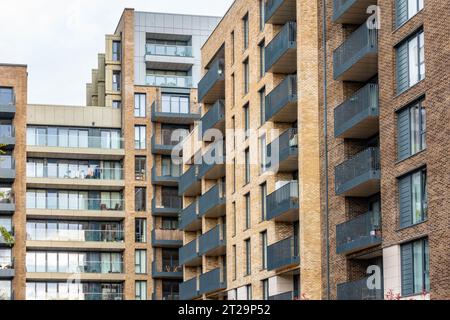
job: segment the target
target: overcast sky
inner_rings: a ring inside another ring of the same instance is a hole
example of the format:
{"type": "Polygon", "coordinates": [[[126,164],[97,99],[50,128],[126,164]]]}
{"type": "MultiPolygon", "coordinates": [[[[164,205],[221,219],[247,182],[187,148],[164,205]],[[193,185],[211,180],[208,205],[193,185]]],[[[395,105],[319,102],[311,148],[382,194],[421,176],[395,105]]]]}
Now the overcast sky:
{"type": "Polygon", "coordinates": [[[113,33],[124,8],[133,8],[137,11],[144,11],[223,16],[234,0],[69,0],[0,0],[0,63],[16,63],[28,65],[28,103],[85,105],[85,83],[89,82],[91,77],[91,69],[97,67],[97,53],[105,52],[105,40],[104,35],[113,33]]]}

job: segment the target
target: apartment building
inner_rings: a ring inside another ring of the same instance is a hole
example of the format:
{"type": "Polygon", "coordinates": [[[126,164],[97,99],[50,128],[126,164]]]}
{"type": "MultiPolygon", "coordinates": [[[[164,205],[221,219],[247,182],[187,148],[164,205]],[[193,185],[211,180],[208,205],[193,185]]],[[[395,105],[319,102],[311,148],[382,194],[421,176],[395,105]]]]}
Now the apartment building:
{"type": "Polygon", "coordinates": [[[427,0],[374,1],[370,0],[325,1],[319,2],[320,21],[324,31],[320,33],[320,55],[321,85],[325,93],[321,100],[321,123],[325,123],[326,135],[321,139],[322,179],[322,206],[324,214],[323,235],[323,296],[332,299],[446,299],[450,296],[448,243],[450,234],[448,227],[448,187],[449,167],[445,162],[448,155],[445,139],[449,132],[448,124],[449,116],[446,93],[449,83],[447,75],[449,59],[444,37],[449,33],[447,4],[443,1],[427,0]],[[378,9],[379,14],[375,23],[373,18],[378,9]]]}
{"type": "Polygon", "coordinates": [[[177,194],[181,168],[171,160],[171,153],[178,141],[173,138],[173,132],[180,132],[181,138],[191,132],[195,120],[200,119],[200,107],[196,100],[197,83],[200,76],[200,48],[220,19],[215,17],[136,12],[132,9],[125,9],[114,33],[106,36],[105,54],[98,54],[98,68],[92,71],[92,82],[86,85],[86,106],[27,105],[27,79],[26,66],[0,65],[0,116],[2,153],[0,167],[0,224],[14,239],[13,244],[7,234],[0,236],[0,295],[4,299],[149,300],[178,300],[182,271],[179,263],[178,248],[182,246],[182,233],[178,229],[178,215],[182,207],[182,198],[177,194]]]}
{"type": "Polygon", "coordinates": [[[203,76],[198,85],[198,101],[203,104],[201,121],[184,143],[183,154],[184,172],[180,179],[180,193],[184,198],[184,207],[180,216],[180,228],[184,234],[184,245],[180,250],[180,261],[184,268],[184,281],[180,286],[180,297],[184,299],[257,299],[290,300],[305,297],[312,299],[321,299],[320,196],[318,101],[318,65],[317,4],[313,1],[281,1],[236,0],[202,48],[202,60],[203,76]]]}

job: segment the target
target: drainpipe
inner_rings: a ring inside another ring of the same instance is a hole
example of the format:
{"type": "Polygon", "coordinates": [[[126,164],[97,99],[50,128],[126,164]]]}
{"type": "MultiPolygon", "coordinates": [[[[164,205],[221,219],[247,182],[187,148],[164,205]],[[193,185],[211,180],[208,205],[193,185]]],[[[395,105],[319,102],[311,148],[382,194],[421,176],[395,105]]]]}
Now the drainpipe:
{"type": "Polygon", "coordinates": [[[326,282],[327,300],[330,300],[331,296],[330,285],[330,254],[329,225],[329,190],[328,163],[328,140],[327,136],[328,132],[327,124],[328,120],[327,111],[328,108],[327,95],[327,34],[326,36],[327,25],[326,18],[327,20],[326,0],[322,0],[322,7],[323,21],[322,25],[323,49],[323,79],[324,77],[323,86],[323,106],[324,110],[323,121],[324,149],[324,157],[325,179],[325,207],[326,235],[325,233],[326,241],[326,282]]]}

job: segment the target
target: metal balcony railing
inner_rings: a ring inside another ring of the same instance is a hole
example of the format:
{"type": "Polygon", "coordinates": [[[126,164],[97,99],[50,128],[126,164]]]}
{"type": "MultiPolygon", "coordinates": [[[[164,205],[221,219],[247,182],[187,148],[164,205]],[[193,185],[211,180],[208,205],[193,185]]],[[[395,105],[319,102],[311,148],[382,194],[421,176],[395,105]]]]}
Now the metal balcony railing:
{"type": "Polygon", "coordinates": [[[269,121],[273,118],[277,119],[278,118],[282,120],[282,122],[294,122],[298,120],[296,116],[297,112],[296,108],[297,96],[297,75],[288,75],[283,81],[266,96],[265,105],[265,113],[266,121],[269,121]],[[296,110],[283,109],[286,107],[294,104],[296,105],[292,107],[296,110]]]}
{"type": "Polygon", "coordinates": [[[199,296],[200,295],[199,290],[199,281],[198,277],[194,277],[194,278],[188,280],[181,283],[179,287],[180,297],[181,300],[190,300],[199,296]]]}
{"type": "Polygon", "coordinates": [[[340,300],[383,300],[384,296],[383,288],[375,289],[371,288],[372,285],[368,283],[368,278],[364,278],[359,280],[354,281],[340,284],[337,285],[337,299],[340,300]]]}
{"type": "Polygon", "coordinates": [[[180,215],[179,223],[179,227],[181,230],[185,230],[189,228],[192,224],[199,223],[200,221],[198,213],[198,203],[199,202],[195,201],[194,202],[187,207],[187,208],[183,209],[180,215]]]}
{"type": "MultiPolygon", "coordinates": [[[[281,165],[283,172],[287,166],[282,166],[283,161],[287,160],[292,157],[296,159],[298,158],[298,128],[290,128],[285,131],[277,138],[271,143],[267,147],[267,156],[266,165],[270,168],[274,168],[281,165]]],[[[298,165],[292,169],[296,170],[298,167],[298,165]]]]}
{"type": "Polygon", "coordinates": [[[199,240],[200,239],[196,238],[179,249],[179,254],[180,264],[184,265],[198,259],[200,255],[199,254],[199,248],[198,250],[199,244],[199,240]]]}
{"type": "Polygon", "coordinates": [[[287,22],[284,26],[280,31],[274,38],[265,48],[265,70],[268,72],[274,71],[276,72],[280,71],[292,72],[296,71],[296,50],[297,45],[296,40],[297,36],[297,32],[296,30],[297,26],[296,22],[287,22]],[[281,61],[284,55],[291,49],[292,53],[288,61],[281,61]],[[290,66],[284,66],[279,68],[275,65],[278,63],[286,64],[288,62],[293,62],[287,64],[290,66]],[[277,70],[272,70],[273,67],[277,70]]]}
{"type": "Polygon", "coordinates": [[[211,65],[209,69],[200,81],[198,85],[198,101],[202,103],[207,94],[220,82],[224,82],[225,76],[225,64],[224,59],[216,59],[211,65]]]}
{"type": "MultiPolygon", "coordinates": [[[[226,195],[225,182],[220,182],[213,187],[200,197],[199,202],[199,217],[206,216],[214,211],[217,207],[225,204],[226,195]]],[[[225,212],[222,213],[225,214],[225,212]]]]}
{"type": "Polygon", "coordinates": [[[192,77],[190,76],[178,76],[172,75],[152,74],[147,74],[146,77],[146,85],[152,86],[165,87],[172,87],[191,88],[192,86],[192,77]]]}
{"type": "Polygon", "coordinates": [[[223,100],[217,100],[215,103],[201,119],[202,137],[205,137],[205,134],[207,134],[207,131],[213,128],[217,128],[219,124],[220,123],[225,121],[225,105],[223,100]]]}
{"type": "Polygon", "coordinates": [[[226,268],[220,267],[200,275],[200,294],[207,294],[219,290],[226,289],[226,268]]]}
{"type": "Polygon", "coordinates": [[[299,206],[299,202],[298,181],[291,181],[277,190],[267,196],[266,200],[267,206],[267,214],[266,219],[269,220],[279,217],[291,210],[298,210],[299,206]]]}
{"type": "Polygon", "coordinates": [[[219,224],[207,232],[201,235],[199,239],[199,254],[204,255],[208,255],[225,246],[226,242],[226,225],[222,224],[219,224]]]}
{"type": "Polygon", "coordinates": [[[274,270],[290,266],[291,265],[298,264],[300,263],[298,237],[289,237],[289,238],[282,240],[267,247],[267,266],[268,270],[274,270]]]}
{"type": "Polygon", "coordinates": [[[179,180],[179,194],[182,195],[186,193],[189,189],[193,188],[193,186],[198,185],[200,180],[199,177],[199,166],[197,165],[193,165],[183,174],[182,174],[179,180]]]}

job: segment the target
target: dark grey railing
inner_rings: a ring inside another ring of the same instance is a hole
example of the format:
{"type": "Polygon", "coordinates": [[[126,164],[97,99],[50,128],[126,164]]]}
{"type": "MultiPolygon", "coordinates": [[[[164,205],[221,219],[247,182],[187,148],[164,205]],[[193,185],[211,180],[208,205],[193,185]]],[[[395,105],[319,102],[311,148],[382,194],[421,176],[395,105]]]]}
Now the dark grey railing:
{"type": "Polygon", "coordinates": [[[184,209],[182,211],[180,215],[179,223],[179,227],[182,231],[183,230],[189,225],[199,219],[198,210],[198,203],[199,202],[195,201],[194,202],[184,209]]]}
{"type": "Polygon", "coordinates": [[[199,296],[199,288],[198,283],[199,281],[197,277],[195,277],[191,279],[180,283],[179,287],[179,291],[180,299],[183,300],[189,300],[195,298],[199,296]]]}
{"type": "Polygon", "coordinates": [[[337,299],[340,300],[383,300],[384,293],[382,288],[378,289],[369,289],[368,278],[364,278],[359,280],[340,284],[337,285],[337,299]]]}
{"type": "Polygon", "coordinates": [[[297,34],[296,29],[296,22],[287,22],[280,31],[274,38],[265,48],[265,70],[269,71],[276,62],[290,49],[295,49],[297,45],[296,44],[296,38],[297,34]]]}
{"type": "Polygon", "coordinates": [[[379,212],[368,212],[346,222],[336,226],[336,250],[338,254],[359,250],[381,243],[381,221],[379,212]]]}
{"type": "Polygon", "coordinates": [[[290,291],[286,292],[274,295],[269,297],[268,301],[269,300],[275,301],[280,300],[294,300],[299,298],[298,292],[293,291],[290,291]]]}
{"type": "Polygon", "coordinates": [[[216,59],[211,65],[207,72],[200,81],[198,85],[198,102],[202,102],[207,93],[215,86],[218,81],[224,81],[225,77],[225,64],[224,59],[216,59]]]}
{"type": "Polygon", "coordinates": [[[273,244],[267,247],[267,270],[273,270],[288,266],[292,264],[297,264],[300,262],[299,255],[299,249],[298,238],[294,237],[290,237],[288,238],[273,244]]]}
{"type": "Polygon", "coordinates": [[[335,169],[335,186],[336,194],[340,194],[364,181],[359,181],[362,179],[368,174],[372,172],[379,172],[380,168],[380,163],[379,148],[372,147],[365,150],[348,160],[339,165],[335,169]]]}
{"type": "Polygon", "coordinates": [[[183,276],[183,269],[181,265],[179,263],[175,262],[166,263],[161,260],[157,260],[159,261],[153,261],[152,264],[152,274],[154,277],[157,276],[163,277],[178,278],[182,278],[183,276]]]}
{"type": "Polygon", "coordinates": [[[358,91],[351,97],[334,109],[334,123],[335,137],[339,137],[341,135],[347,130],[353,127],[353,126],[369,116],[375,117],[379,115],[378,85],[372,83],[365,86],[358,91]]]}
{"type": "Polygon", "coordinates": [[[226,288],[226,268],[220,268],[220,267],[200,275],[200,293],[205,294],[226,288]]]}
{"type": "Polygon", "coordinates": [[[285,106],[290,102],[297,101],[297,75],[288,75],[283,81],[266,96],[266,106],[265,104],[266,112],[266,121],[268,121],[285,106]]]}
{"type": "Polygon", "coordinates": [[[198,244],[198,238],[194,239],[194,240],[183,246],[179,249],[179,256],[180,264],[183,265],[199,257],[198,244]]]}
{"type": "Polygon", "coordinates": [[[336,49],[333,53],[333,63],[334,79],[336,79],[368,53],[376,53],[378,50],[378,30],[375,28],[369,29],[366,23],[363,23],[358,29],[351,34],[349,38],[336,49]]]}
{"type": "Polygon", "coordinates": [[[218,122],[226,120],[225,119],[225,105],[223,100],[217,100],[215,103],[201,119],[202,137],[206,135],[204,134],[210,129],[215,127],[218,122]]]}
{"type": "Polygon", "coordinates": [[[199,253],[202,255],[206,254],[210,251],[225,245],[226,241],[226,225],[223,224],[219,224],[212,229],[205,233],[200,236],[199,241],[199,253]]]}
{"type": "Polygon", "coordinates": [[[192,165],[185,173],[180,176],[179,181],[179,194],[182,195],[188,190],[191,185],[199,181],[199,166],[197,165],[192,165]]]}
{"type": "Polygon", "coordinates": [[[298,181],[291,181],[277,190],[267,196],[266,200],[267,206],[267,215],[266,219],[270,220],[291,209],[298,208],[299,202],[298,181]]]}
{"type": "Polygon", "coordinates": [[[217,184],[200,197],[199,202],[199,215],[200,217],[204,216],[207,212],[217,206],[225,203],[225,183],[222,182],[217,184]]]}
{"type": "Polygon", "coordinates": [[[298,155],[298,128],[290,128],[285,131],[277,138],[271,143],[267,147],[267,164],[269,168],[275,166],[292,155],[298,155]],[[273,154],[278,147],[278,154],[273,154]]]}

